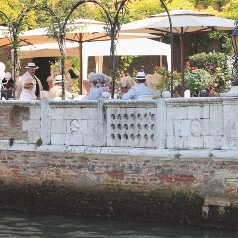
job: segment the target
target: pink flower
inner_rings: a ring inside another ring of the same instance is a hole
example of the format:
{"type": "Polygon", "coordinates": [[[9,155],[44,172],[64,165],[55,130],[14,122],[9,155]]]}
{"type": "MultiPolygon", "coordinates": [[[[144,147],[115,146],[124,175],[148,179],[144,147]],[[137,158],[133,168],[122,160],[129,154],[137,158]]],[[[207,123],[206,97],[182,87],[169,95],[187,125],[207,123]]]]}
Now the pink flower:
{"type": "Polygon", "coordinates": [[[213,66],[211,64],[210,69],[213,69],[213,66]]]}
{"type": "Polygon", "coordinates": [[[190,66],[190,61],[187,61],[186,64],[186,66],[190,66]]]}
{"type": "Polygon", "coordinates": [[[195,70],[195,67],[191,67],[192,70],[195,70]]]}

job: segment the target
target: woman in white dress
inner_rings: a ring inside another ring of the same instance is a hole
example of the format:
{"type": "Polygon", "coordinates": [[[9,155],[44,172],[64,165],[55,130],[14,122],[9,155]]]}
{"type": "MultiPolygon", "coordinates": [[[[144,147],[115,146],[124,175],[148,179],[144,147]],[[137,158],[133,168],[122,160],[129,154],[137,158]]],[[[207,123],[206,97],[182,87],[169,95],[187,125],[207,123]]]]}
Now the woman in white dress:
{"type": "Polygon", "coordinates": [[[36,100],[36,96],[35,95],[32,91],[34,84],[33,79],[31,78],[29,78],[25,80],[24,88],[21,93],[20,96],[19,100],[23,100],[25,101],[32,100],[36,100]]]}

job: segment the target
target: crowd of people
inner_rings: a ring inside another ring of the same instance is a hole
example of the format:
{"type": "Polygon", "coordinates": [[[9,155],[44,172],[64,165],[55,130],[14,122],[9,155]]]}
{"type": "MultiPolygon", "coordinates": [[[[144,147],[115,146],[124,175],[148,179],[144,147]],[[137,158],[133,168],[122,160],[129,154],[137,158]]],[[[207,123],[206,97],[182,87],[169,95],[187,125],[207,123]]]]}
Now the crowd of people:
{"type": "MultiPolygon", "coordinates": [[[[39,67],[34,64],[33,62],[29,62],[26,67],[26,72],[22,76],[18,78],[16,85],[16,98],[20,100],[39,100],[44,97],[51,99],[62,99],[62,89],[63,77],[64,81],[65,88],[64,93],[65,99],[78,99],[78,95],[73,92],[72,80],[69,76],[69,70],[70,64],[68,65],[65,78],[60,75],[55,75],[60,72],[54,71],[51,72],[51,76],[48,77],[47,80],[49,87],[49,91],[47,91],[47,96],[43,96],[42,92],[44,92],[40,79],[35,75],[36,71],[39,67]]],[[[130,76],[121,77],[117,83],[120,90],[120,98],[123,100],[136,100],[139,96],[144,95],[154,95],[154,91],[146,85],[146,76],[144,72],[138,72],[134,81],[130,76]]],[[[111,92],[111,78],[103,73],[95,73],[93,72],[88,75],[87,84],[88,89],[85,91],[89,91],[88,94],[87,99],[92,100],[97,100],[103,97],[110,98],[111,92]]]]}

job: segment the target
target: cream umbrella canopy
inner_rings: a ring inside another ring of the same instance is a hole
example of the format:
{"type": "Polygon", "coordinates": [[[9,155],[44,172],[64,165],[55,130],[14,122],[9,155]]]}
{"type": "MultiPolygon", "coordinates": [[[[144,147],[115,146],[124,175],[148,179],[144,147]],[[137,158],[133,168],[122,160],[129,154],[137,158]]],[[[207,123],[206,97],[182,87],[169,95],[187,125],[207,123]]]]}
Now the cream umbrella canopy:
{"type": "MultiPolygon", "coordinates": [[[[198,34],[213,31],[229,30],[233,30],[235,21],[234,20],[217,17],[215,15],[189,10],[175,10],[173,11],[169,11],[170,16],[172,25],[172,33],[180,36],[180,47],[181,53],[180,57],[181,63],[182,85],[182,90],[181,94],[184,95],[184,36],[187,34],[198,34]]],[[[170,33],[170,25],[167,12],[159,14],[153,15],[145,19],[136,21],[122,25],[121,32],[132,33],[144,33],[157,34],[161,35],[163,34],[170,33]]]]}
{"type": "MultiPolygon", "coordinates": [[[[79,51],[80,65],[83,66],[82,57],[82,43],[85,42],[100,40],[106,39],[110,39],[110,38],[105,31],[104,27],[106,23],[89,19],[78,19],[73,22],[68,23],[66,27],[66,35],[65,40],[71,42],[76,42],[80,43],[79,47],[79,51]]],[[[33,30],[27,31],[20,34],[18,38],[19,42],[19,46],[33,45],[40,44],[53,43],[58,40],[50,37],[49,37],[47,28],[39,28],[33,30]]],[[[0,37],[0,46],[12,46],[11,35],[3,37],[0,37]]],[[[80,82],[82,81],[82,73],[80,70],[80,82]]],[[[82,88],[82,86],[79,82],[79,87],[82,88]]]]}
{"type": "MultiPolygon", "coordinates": [[[[104,22],[94,21],[96,20],[84,19],[78,19],[73,22],[67,24],[67,29],[66,40],[69,41],[77,41],[75,42],[83,41],[91,41],[103,39],[107,37],[107,35],[104,28],[105,24],[104,22]]],[[[19,46],[32,45],[48,43],[53,43],[57,41],[56,39],[52,38],[49,37],[47,28],[36,28],[38,29],[31,30],[24,32],[20,33],[18,38],[19,42],[19,46]]],[[[5,46],[12,46],[11,36],[10,33],[4,35],[0,35],[0,47],[5,46]]]]}
{"type": "MultiPolygon", "coordinates": [[[[66,42],[77,42],[79,45],[79,51],[80,67],[83,68],[83,58],[82,53],[83,43],[88,42],[100,41],[111,40],[110,36],[109,36],[105,30],[106,27],[106,23],[89,19],[78,19],[73,22],[67,24],[65,38],[66,42]]],[[[56,39],[52,38],[49,38],[47,28],[40,28],[28,31],[27,31],[19,35],[19,42],[20,46],[32,45],[50,43],[56,42],[56,39]]],[[[150,38],[148,37],[154,38],[151,35],[142,33],[143,34],[131,33],[125,33],[121,34],[118,34],[118,38],[122,39],[141,38],[150,38]]],[[[0,37],[0,46],[4,46],[11,45],[8,37],[0,37]]],[[[80,69],[80,77],[79,88],[82,89],[82,81],[83,73],[80,69]]],[[[66,52],[67,55],[67,49],[66,52]]]]}

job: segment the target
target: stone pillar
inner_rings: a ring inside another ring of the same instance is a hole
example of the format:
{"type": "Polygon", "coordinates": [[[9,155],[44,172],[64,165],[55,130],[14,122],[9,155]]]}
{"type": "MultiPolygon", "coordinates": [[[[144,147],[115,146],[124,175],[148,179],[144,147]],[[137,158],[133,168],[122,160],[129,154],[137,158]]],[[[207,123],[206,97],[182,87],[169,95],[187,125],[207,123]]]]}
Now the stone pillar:
{"type": "Polygon", "coordinates": [[[51,109],[49,104],[49,100],[47,99],[42,99],[41,102],[41,138],[44,146],[45,145],[50,145],[51,143],[51,109]]]}
{"type": "Polygon", "coordinates": [[[101,99],[99,100],[98,101],[98,114],[97,118],[98,122],[98,145],[101,146],[106,146],[106,142],[107,130],[106,113],[106,111],[104,105],[104,101],[105,100],[101,99]]]}
{"type": "Polygon", "coordinates": [[[166,119],[166,110],[165,99],[161,98],[159,98],[157,104],[157,113],[156,117],[157,119],[157,126],[156,124],[157,131],[156,148],[159,149],[164,149],[166,145],[166,130],[167,126],[166,119]]]}

